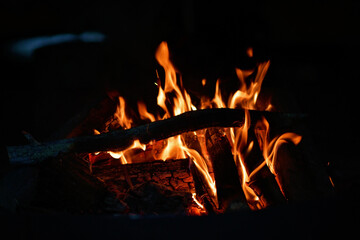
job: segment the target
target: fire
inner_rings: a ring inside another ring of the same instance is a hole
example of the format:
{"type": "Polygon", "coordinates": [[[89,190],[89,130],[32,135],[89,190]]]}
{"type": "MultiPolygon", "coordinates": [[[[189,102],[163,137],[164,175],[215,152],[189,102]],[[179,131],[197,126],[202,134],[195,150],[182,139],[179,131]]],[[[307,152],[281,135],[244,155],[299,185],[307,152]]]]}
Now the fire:
{"type": "MultiPolygon", "coordinates": [[[[263,109],[258,109],[257,102],[263,81],[270,64],[270,60],[269,61],[258,64],[256,68],[248,70],[235,69],[239,82],[239,89],[232,94],[226,102],[223,98],[220,86],[221,81],[217,79],[213,100],[202,96],[199,108],[203,109],[208,108],[238,108],[245,109],[245,122],[240,126],[228,129],[224,131],[232,147],[232,152],[246,199],[253,209],[258,209],[260,205],[258,204],[259,198],[256,194],[248,185],[248,183],[255,173],[263,167],[267,165],[272,173],[276,176],[276,171],[275,167],[277,151],[281,145],[287,142],[291,142],[297,145],[301,140],[301,136],[294,133],[285,133],[280,136],[270,140],[269,135],[269,124],[265,118],[256,123],[254,130],[257,138],[249,141],[249,134],[251,123],[249,110],[270,110],[273,106],[270,104],[263,109]],[[257,140],[265,160],[254,169],[248,169],[246,162],[247,157],[253,150],[255,144],[254,140],[257,140]]],[[[170,53],[166,42],[162,42],[156,51],[155,56],[159,64],[163,67],[165,75],[164,86],[161,86],[158,72],[156,71],[157,76],[159,80],[155,83],[158,88],[157,105],[163,110],[163,114],[154,115],[148,111],[146,105],[142,102],[138,102],[138,111],[140,118],[152,122],[172,117],[190,111],[195,111],[197,108],[193,105],[191,97],[183,87],[181,77],[176,69],[170,59],[170,53]]],[[[205,130],[189,133],[197,137],[201,147],[200,152],[185,144],[185,140],[183,135],[178,135],[152,144],[153,154],[153,158],[159,160],[190,158],[205,182],[208,193],[213,202],[218,208],[217,191],[215,181],[209,171],[211,163],[206,149],[205,138],[205,130]]],[[[139,151],[146,151],[147,147],[136,139],[129,148],[119,152],[107,152],[114,158],[120,160],[122,164],[131,163],[132,152],[136,150],[139,151]]],[[[124,98],[120,97],[118,107],[114,115],[123,129],[129,129],[134,125],[133,121],[126,113],[126,106],[124,98]]],[[[196,204],[203,209],[204,207],[197,199],[194,192],[193,197],[196,204]]],[[[250,48],[246,50],[249,57],[253,57],[253,50],[250,48]]],[[[207,83],[206,79],[202,79],[201,83],[204,87],[207,83]]]]}

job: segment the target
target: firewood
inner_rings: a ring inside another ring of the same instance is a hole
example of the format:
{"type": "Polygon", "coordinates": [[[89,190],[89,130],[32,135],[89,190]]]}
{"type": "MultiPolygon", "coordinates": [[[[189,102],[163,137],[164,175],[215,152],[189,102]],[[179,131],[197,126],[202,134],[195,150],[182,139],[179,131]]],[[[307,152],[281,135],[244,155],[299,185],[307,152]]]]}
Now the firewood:
{"type": "MultiPolygon", "coordinates": [[[[34,164],[42,161],[48,158],[57,156],[61,153],[73,153],[71,152],[81,153],[85,152],[87,153],[111,150],[122,150],[130,146],[137,138],[142,143],[147,143],[152,140],[160,140],[186,132],[193,131],[210,127],[224,127],[239,126],[244,120],[244,110],[240,109],[206,109],[204,110],[190,111],[171,118],[143,125],[126,130],[117,130],[98,135],[77,137],[48,142],[43,143],[39,145],[7,146],[7,150],[10,164],[34,164]]],[[[270,113],[255,111],[250,111],[252,119],[259,119],[260,116],[269,114],[270,113]]],[[[279,116],[283,115],[287,119],[289,115],[279,114],[274,114],[279,116]]]]}
{"type": "Polygon", "coordinates": [[[247,183],[254,191],[259,198],[261,205],[263,208],[271,206],[280,205],[286,203],[286,200],[281,191],[278,185],[274,175],[272,174],[267,166],[265,166],[258,171],[252,178],[249,183],[247,183]]]}
{"type": "Polygon", "coordinates": [[[326,170],[325,166],[317,165],[311,162],[303,156],[301,149],[305,146],[296,147],[292,144],[284,144],[278,149],[275,167],[276,179],[282,191],[289,202],[297,202],[312,201],[316,199],[320,199],[332,197],[334,193],[334,189],[330,182],[328,173],[326,170]]]}
{"type": "MultiPolygon", "coordinates": [[[[276,205],[280,205],[286,203],[286,200],[274,176],[270,171],[267,165],[264,165],[261,169],[250,178],[248,184],[253,190],[259,198],[262,207],[267,207],[276,205]]],[[[253,143],[253,147],[249,155],[247,155],[245,163],[248,174],[256,168],[260,164],[264,161],[258,142],[255,136],[253,128],[249,129],[248,141],[253,143]]]]}
{"type": "Polygon", "coordinates": [[[215,179],[216,184],[219,207],[222,211],[226,210],[228,206],[232,201],[236,200],[240,200],[244,206],[247,206],[245,196],[243,192],[236,167],[231,149],[231,146],[222,128],[208,128],[206,132],[206,145],[210,160],[213,168],[215,179]]]}
{"type": "Polygon", "coordinates": [[[214,214],[218,212],[218,204],[214,202],[214,201],[211,196],[210,191],[207,186],[204,179],[197,168],[194,163],[191,163],[190,168],[191,173],[193,178],[194,184],[195,189],[197,198],[201,201],[205,209],[208,214],[214,214]]]}

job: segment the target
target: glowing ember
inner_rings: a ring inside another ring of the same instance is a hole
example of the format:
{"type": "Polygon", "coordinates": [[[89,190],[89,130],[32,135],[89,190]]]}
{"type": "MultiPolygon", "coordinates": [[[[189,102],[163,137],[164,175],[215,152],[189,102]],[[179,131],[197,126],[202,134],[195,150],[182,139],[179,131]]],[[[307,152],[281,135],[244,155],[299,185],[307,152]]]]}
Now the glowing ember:
{"type": "MultiPolygon", "coordinates": [[[[216,81],[215,93],[212,100],[203,97],[199,108],[203,109],[208,108],[239,108],[246,109],[245,114],[245,122],[241,126],[224,130],[229,141],[232,147],[232,152],[246,199],[253,209],[258,209],[261,204],[258,204],[259,198],[256,194],[248,185],[248,183],[255,173],[263,167],[267,165],[272,173],[276,174],[275,164],[277,151],[280,145],[286,142],[291,142],[297,145],[301,140],[301,136],[293,133],[285,133],[280,136],[273,139],[269,139],[269,125],[266,119],[264,118],[256,124],[255,129],[257,140],[265,160],[254,169],[247,169],[246,158],[252,152],[254,144],[254,140],[248,141],[248,134],[250,127],[250,114],[248,110],[252,109],[269,111],[273,107],[270,103],[263,109],[258,109],[257,102],[263,81],[270,64],[270,61],[258,64],[255,69],[247,70],[235,69],[241,87],[231,95],[227,101],[223,99],[220,87],[220,80],[216,81]]],[[[168,46],[166,42],[162,42],[157,49],[155,56],[160,65],[164,68],[165,74],[165,83],[163,88],[159,82],[155,83],[158,88],[157,104],[163,111],[163,115],[149,113],[146,106],[143,102],[138,102],[138,111],[140,118],[152,122],[176,116],[188,111],[194,111],[197,109],[193,104],[190,96],[182,86],[181,78],[177,78],[178,73],[170,60],[168,46]]],[[[209,172],[210,164],[204,143],[205,129],[200,131],[188,133],[194,135],[198,139],[201,150],[195,150],[185,144],[185,140],[183,135],[178,135],[156,143],[151,142],[153,151],[153,159],[160,160],[190,158],[198,170],[208,189],[208,193],[214,204],[218,206],[217,191],[214,179],[209,172]]],[[[122,164],[131,163],[134,150],[141,151],[146,151],[147,146],[135,140],[131,146],[123,151],[117,152],[110,151],[108,152],[114,159],[119,159],[122,164]]],[[[115,114],[119,124],[123,129],[127,129],[131,128],[133,124],[133,120],[126,115],[126,106],[124,98],[119,97],[119,104],[115,114]]],[[[205,207],[200,203],[196,197],[196,193],[193,193],[193,200],[202,210],[205,207]]],[[[247,53],[249,57],[253,57],[253,52],[252,48],[248,48],[247,53]]],[[[202,87],[207,84],[206,79],[201,79],[202,87]]]]}

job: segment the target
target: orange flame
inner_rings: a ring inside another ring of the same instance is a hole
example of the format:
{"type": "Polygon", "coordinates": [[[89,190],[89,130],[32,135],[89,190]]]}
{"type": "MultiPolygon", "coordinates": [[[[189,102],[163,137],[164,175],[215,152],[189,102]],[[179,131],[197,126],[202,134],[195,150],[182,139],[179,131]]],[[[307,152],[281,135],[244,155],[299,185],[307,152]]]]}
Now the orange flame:
{"type": "Polygon", "coordinates": [[[126,106],[124,98],[120,96],[118,99],[119,99],[119,103],[117,107],[117,109],[114,115],[118,120],[119,125],[125,129],[127,129],[131,128],[133,122],[131,118],[130,118],[126,115],[125,106],[126,106]]]}
{"type": "Polygon", "coordinates": [[[112,151],[108,151],[112,158],[116,159],[120,159],[120,161],[122,164],[126,164],[131,163],[131,153],[130,155],[131,150],[138,149],[142,149],[140,150],[144,151],[146,150],[146,146],[145,144],[141,144],[139,140],[135,140],[131,146],[126,149],[122,151],[116,152],[112,151]]]}
{"type": "Polygon", "coordinates": [[[250,86],[247,87],[245,80],[248,77],[253,73],[253,70],[241,70],[236,67],[236,73],[241,84],[240,88],[233,96],[230,100],[229,107],[231,108],[235,108],[239,105],[245,109],[256,109],[255,105],[260,92],[263,81],[270,64],[270,61],[266,61],[268,62],[258,64],[257,73],[254,81],[251,81],[250,86]]]}

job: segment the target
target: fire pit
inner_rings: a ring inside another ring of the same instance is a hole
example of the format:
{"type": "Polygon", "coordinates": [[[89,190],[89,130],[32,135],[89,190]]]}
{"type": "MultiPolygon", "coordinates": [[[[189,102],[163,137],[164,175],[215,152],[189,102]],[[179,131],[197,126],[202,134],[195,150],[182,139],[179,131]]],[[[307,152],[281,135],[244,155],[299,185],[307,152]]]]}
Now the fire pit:
{"type": "MultiPolygon", "coordinates": [[[[163,75],[156,69],[157,81],[153,83],[158,87],[157,103],[158,108],[156,113],[150,113],[144,102],[139,102],[137,111],[128,108],[125,99],[114,91],[108,91],[108,97],[96,108],[91,109],[82,122],[68,134],[72,137],[49,142],[39,143],[29,133],[25,134],[30,141],[28,145],[7,147],[10,163],[15,165],[40,164],[40,190],[34,201],[34,206],[41,208],[48,205],[51,210],[78,212],[110,212],[120,214],[171,214],[202,215],[249,209],[258,210],[287,203],[313,199],[318,196],[317,188],[331,192],[333,182],[327,175],[322,176],[329,182],[318,182],[309,170],[310,166],[301,152],[306,145],[298,146],[301,142],[304,134],[306,115],[276,112],[268,99],[258,99],[263,81],[270,64],[269,61],[257,64],[255,68],[246,70],[235,69],[240,88],[232,93],[225,93],[229,98],[224,100],[220,78],[216,83],[214,97],[204,96],[191,96],[183,86],[182,79],[170,59],[170,52],[166,42],[162,42],[157,49],[155,56],[163,70],[163,75]],[[275,125],[270,131],[269,121],[275,125]],[[45,203],[51,198],[50,205],[45,203]],[[54,181],[52,175],[56,176],[54,181]]],[[[247,52],[249,58],[254,57],[250,47],[247,52]]],[[[202,78],[201,83],[205,88],[207,81],[202,78]]]]}

